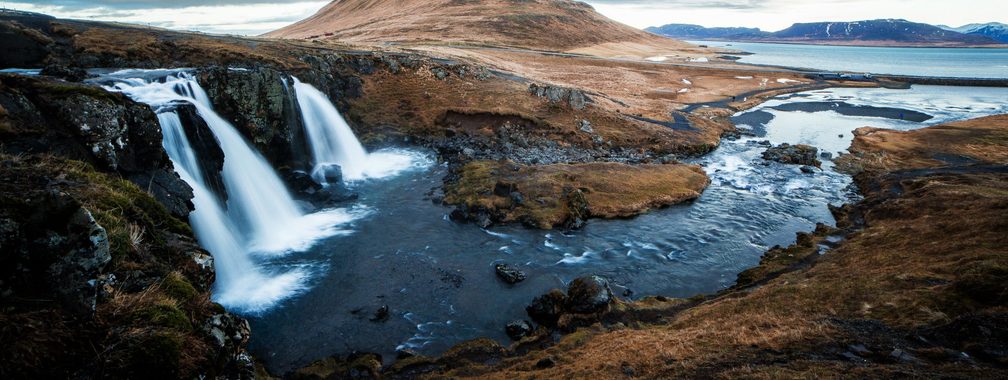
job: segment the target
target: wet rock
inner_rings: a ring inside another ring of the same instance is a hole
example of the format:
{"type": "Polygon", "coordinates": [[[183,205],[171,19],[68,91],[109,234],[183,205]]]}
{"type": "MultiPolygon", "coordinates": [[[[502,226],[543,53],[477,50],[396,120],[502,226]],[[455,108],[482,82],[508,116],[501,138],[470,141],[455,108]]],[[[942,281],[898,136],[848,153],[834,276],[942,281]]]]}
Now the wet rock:
{"type": "Polygon", "coordinates": [[[205,321],[202,327],[203,331],[213,338],[213,342],[216,344],[217,348],[225,352],[236,353],[240,352],[247,343],[251,334],[251,329],[249,323],[244,319],[229,313],[222,313],[213,315],[205,321]]]}
{"type": "Polygon", "coordinates": [[[587,314],[599,312],[605,310],[614,299],[609,283],[606,279],[596,275],[576,278],[568,286],[566,302],[566,307],[570,312],[587,314]]]}
{"type": "Polygon", "coordinates": [[[566,299],[564,292],[558,289],[554,289],[549,292],[534,299],[526,308],[526,312],[533,321],[538,324],[550,327],[555,327],[558,320],[563,312],[566,299]]]}
{"type": "Polygon", "coordinates": [[[593,129],[591,123],[587,120],[582,120],[578,122],[578,126],[581,131],[587,133],[593,133],[593,129]]]}
{"type": "Polygon", "coordinates": [[[390,316],[390,311],[388,305],[383,305],[377,309],[369,321],[376,322],[384,322],[388,320],[390,316]]]}
{"type": "Polygon", "coordinates": [[[312,197],[318,194],[323,188],[323,186],[314,181],[308,173],[296,170],[280,170],[280,173],[284,181],[295,195],[304,198],[312,197]]]}
{"type": "Polygon", "coordinates": [[[821,162],[817,159],[818,153],[818,149],[808,145],[801,144],[795,145],[791,145],[786,142],[778,146],[769,148],[763,152],[762,156],[765,160],[778,162],[786,164],[804,165],[808,166],[821,167],[821,162]]]}
{"type": "Polygon", "coordinates": [[[821,152],[819,156],[820,156],[821,159],[830,160],[832,160],[834,156],[833,153],[823,151],[825,152],[821,152]]]}
{"type": "Polygon", "coordinates": [[[71,216],[67,226],[66,245],[70,250],[62,256],[47,270],[49,280],[54,290],[67,307],[81,314],[90,314],[94,312],[96,305],[97,290],[96,283],[100,273],[111,260],[110,247],[107,233],[103,227],[99,225],[87,209],[80,208],[71,216]]]}
{"type": "Polygon", "coordinates": [[[493,221],[490,216],[486,211],[480,211],[475,215],[474,220],[475,224],[484,229],[489,227],[493,225],[493,221]]]}
{"type": "Polygon", "coordinates": [[[517,341],[531,334],[533,330],[532,325],[528,321],[522,320],[516,320],[518,321],[513,321],[507,324],[505,328],[506,333],[512,340],[517,341]]]}
{"type": "Polygon", "coordinates": [[[72,82],[80,82],[90,77],[89,75],[84,69],[77,67],[72,67],[56,64],[51,64],[40,70],[40,75],[50,76],[66,80],[72,82]]]}
{"type": "Polygon", "coordinates": [[[468,220],[468,218],[466,214],[463,210],[457,209],[455,209],[450,212],[448,216],[450,220],[455,222],[460,223],[464,222],[468,220]]]}
{"type": "Polygon", "coordinates": [[[197,162],[198,167],[206,185],[223,203],[228,199],[227,191],[221,174],[224,166],[224,153],[216,137],[193,104],[183,103],[175,106],[174,111],[178,116],[186,136],[196,155],[200,158],[197,162]]]}
{"type": "Polygon", "coordinates": [[[807,166],[802,166],[800,169],[801,172],[807,174],[812,174],[815,172],[815,168],[805,165],[807,166]]]}
{"type": "MultiPolygon", "coordinates": [[[[294,92],[290,90],[291,78],[286,74],[273,68],[256,66],[248,70],[230,70],[226,67],[209,67],[201,69],[198,75],[200,83],[213,103],[215,111],[229,121],[276,167],[284,167],[303,168],[308,166],[310,159],[307,154],[303,125],[294,92]]],[[[339,82],[338,78],[333,78],[328,82],[339,82]]],[[[345,87],[334,83],[332,87],[345,87]]],[[[315,79],[307,77],[303,80],[315,79]]]]}
{"type": "Polygon", "coordinates": [[[330,164],[322,164],[318,165],[315,169],[316,173],[328,184],[337,184],[342,183],[343,179],[342,173],[342,169],[340,165],[336,164],[328,163],[330,164]]]}
{"type": "Polygon", "coordinates": [[[176,172],[169,168],[141,172],[128,175],[129,180],[149,193],[174,216],[181,220],[188,220],[189,213],[195,208],[192,199],[194,195],[191,186],[180,178],[176,172]]]}
{"type": "Polygon", "coordinates": [[[507,264],[500,263],[495,265],[495,270],[496,274],[500,279],[509,284],[515,284],[522,281],[526,280],[526,274],[523,272],[512,266],[507,264]]]}
{"type": "Polygon", "coordinates": [[[410,358],[420,356],[415,350],[408,348],[396,348],[396,357],[398,360],[410,358]]]}

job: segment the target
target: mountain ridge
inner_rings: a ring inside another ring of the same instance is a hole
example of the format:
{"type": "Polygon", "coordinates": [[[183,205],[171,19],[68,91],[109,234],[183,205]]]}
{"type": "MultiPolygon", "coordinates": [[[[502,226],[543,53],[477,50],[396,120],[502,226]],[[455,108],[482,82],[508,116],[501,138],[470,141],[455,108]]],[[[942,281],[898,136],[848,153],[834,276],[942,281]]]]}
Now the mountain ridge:
{"type": "Polygon", "coordinates": [[[617,42],[629,42],[655,45],[688,46],[684,43],[660,37],[617,22],[599,14],[589,5],[580,1],[557,0],[494,0],[482,1],[460,0],[335,0],[308,18],[263,35],[265,37],[295,39],[332,39],[353,43],[393,43],[397,44],[422,43],[486,45],[560,51],[566,51],[617,42]]]}
{"type": "Polygon", "coordinates": [[[672,24],[644,29],[650,32],[674,38],[692,38],[766,42],[802,42],[846,45],[851,44],[859,44],[893,46],[979,46],[1000,44],[998,40],[982,34],[968,34],[937,26],[900,19],[877,19],[846,22],[826,22],[796,23],[789,27],[779,31],[771,32],[750,28],[710,28],[681,24],[672,24]]]}
{"type": "Polygon", "coordinates": [[[965,25],[958,27],[952,27],[945,25],[938,25],[938,27],[948,30],[954,31],[965,34],[983,36],[990,38],[1003,43],[1008,43],[1008,24],[996,22],[990,22],[988,23],[974,23],[965,25]]]}

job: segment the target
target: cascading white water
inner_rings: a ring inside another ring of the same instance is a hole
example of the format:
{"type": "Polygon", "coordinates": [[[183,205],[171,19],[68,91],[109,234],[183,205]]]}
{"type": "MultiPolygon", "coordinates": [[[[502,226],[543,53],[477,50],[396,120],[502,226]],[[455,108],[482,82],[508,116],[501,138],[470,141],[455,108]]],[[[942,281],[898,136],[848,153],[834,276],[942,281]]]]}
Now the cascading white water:
{"type": "Polygon", "coordinates": [[[406,152],[389,150],[367,153],[349,126],[325,94],[310,85],[293,78],[295,91],[310,146],[315,167],[312,174],[313,178],[323,184],[325,179],[321,169],[328,164],[336,164],[340,165],[344,179],[351,181],[389,176],[411,167],[418,161],[417,155],[406,152]]]}
{"type": "Polygon", "coordinates": [[[231,308],[254,313],[265,309],[303,289],[307,273],[302,270],[291,270],[284,273],[268,273],[255,263],[249,253],[274,254],[306,249],[320,238],[344,232],[336,227],[352,220],[354,216],[341,209],[303,215],[281,181],[263,157],[252,149],[231,124],[214,112],[206,94],[195,80],[183,72],[173,73],[162,80],[153,81],[122,77],[135,72],[122,72],[109,75],[116,82],[109,90],[123,92],[137,100],[151,105],[156,111],[163,130],[163,144],[181,178],[193,188],[195,209],[190,215],[190,221],[201,244],[214,255],[217,275],[214,300],[231,308]],[[211,130],[225,155],[224,167],[221,173],[229,197],[225,208],[205,183],[198,163],[200,158],[192,148],[173,105],[180,102],[192,103],[211,130]]]}

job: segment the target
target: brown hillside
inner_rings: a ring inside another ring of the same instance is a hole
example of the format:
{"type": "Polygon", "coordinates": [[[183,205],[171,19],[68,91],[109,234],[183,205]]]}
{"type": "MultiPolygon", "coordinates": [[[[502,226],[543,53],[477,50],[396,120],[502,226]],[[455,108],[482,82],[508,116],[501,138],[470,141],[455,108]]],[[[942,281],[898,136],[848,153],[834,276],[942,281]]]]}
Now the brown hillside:
{"type": "Polygon", "coordinates": [[[611,20],[597,13],[591,6],[577,1],[557,0],[335,0],[309,18],[264,35],[268,37],[300,39],[318,38],[360,43],[454,43],[514,47],[560,51],[566,51],[609,43],[630,42],[664,48],[681,48],[689,45],[678,41],[650,34],[611,20]]]}

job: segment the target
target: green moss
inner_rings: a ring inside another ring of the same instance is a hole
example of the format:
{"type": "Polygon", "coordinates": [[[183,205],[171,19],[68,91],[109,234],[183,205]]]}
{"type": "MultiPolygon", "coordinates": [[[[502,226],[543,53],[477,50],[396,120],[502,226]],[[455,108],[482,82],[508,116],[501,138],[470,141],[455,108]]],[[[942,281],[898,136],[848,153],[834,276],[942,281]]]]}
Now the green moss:
{"type": "Polygon", "coordinates": [[[169,304],[158,304],[135,312],[133,316],[135,321],[142,323],[174,329],[183,332],[190,332],[192,329],[189,319],[177,306],[169,304]]]}
{"type": "Polygon", "coordinates": [[[413,368],[432,366],[437,363],[429,357],[419,355],[405,358],[398,360],[389,367],[390,371],[396,373],[406,371],[413,368]]]}
{"type": "Polygon", "coordinates": [[[146,378],[168,379],[177,377],[182,356],[183,342],[182,338],[176,334],[165,332],[157,332],[132,345],[128,354],[129,360],[125,361],[133,368],[126,369],[125,373],[146,378]]]}
{"type": "Polygon", "coordinates": [[[117,100],[117,95],[95,86],[69,83],[53,82],[40,82],[42,85],[48,92],[57,96],[66,97],[76,95],[81,95],[92,98],[113,101],[117,100]]]}
{"type": "Polygon", "coordinates": [[[197,290],[178,272],[172,272],[165,277],[161,285],[162,290],[169,296],[176,300],[183,302],[188,302],[194,299],[198,294],[197,290]]]}

